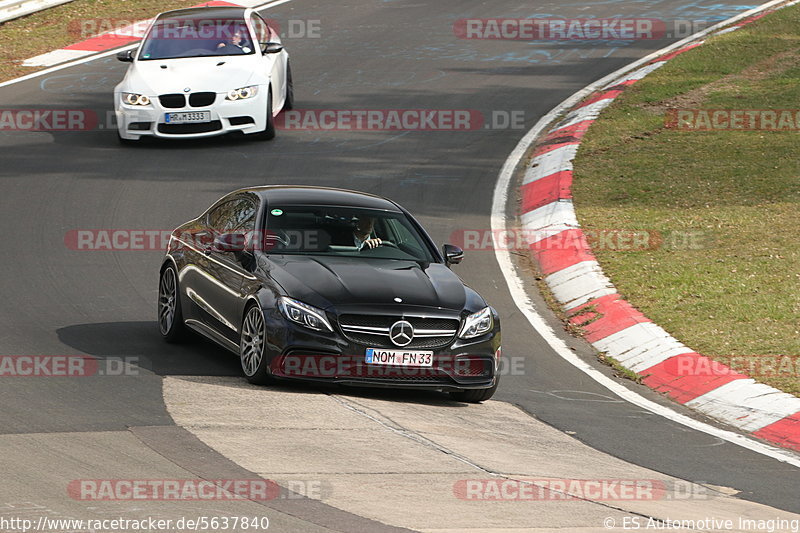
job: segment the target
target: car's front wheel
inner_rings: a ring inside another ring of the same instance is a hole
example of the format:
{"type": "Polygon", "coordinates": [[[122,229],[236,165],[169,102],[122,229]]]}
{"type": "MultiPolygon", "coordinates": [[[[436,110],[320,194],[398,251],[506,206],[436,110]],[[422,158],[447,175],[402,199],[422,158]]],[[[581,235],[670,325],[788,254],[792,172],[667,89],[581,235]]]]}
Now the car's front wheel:
{"type": "Polygon", "coordinates": [[[168,265],[162,271],[159,284],[158,311],[158,318],[160,331],[162,336],[167,342],[174,343],[181,341],[185,337],[186,329],[183,318],[179,294],[178,277],[174,266],[168,265]]]}
{"type": "Polygon", "coordinates": [[[265,354],[265,324],[262,310],[259,305],[251,304],[246,310],[240,336],[240,358],[243,371],[248,381],[255,384],[267,384],[270,380],[265,354]]]}
{"type": "Polygon", "coordinates": [[[128,139],[124,138],[118,133],[117,135],[118,143],[123,146],[130,146],[138,144],[139,141],[137,140],[128,139]]]}
{"type": "Polygon", "coordinates": [[[282,110],[292,110],[294,106],[294,93],[292,73],[291,67],[291,63],[287,59],[286,79],[287,77],[286,89],[285,102],[282,110]]]}
{"type": "Polygon", "coordinates": [[[472,403],[477,403],[488,400],[495,394],[499,384],[499,378],[496,378],[495,385],[487,389],[465,390],[453,392],[449,393],[452,399],[463,402],[472,403]]]}
{"type": "Polygon", "coordinates": [[[258,140],[272,140],[275,136],[275,124],[272,109],[273,111],[273,104],[272,91],[270,87],[268,95],[266,109],[266,122],[265,129],[259,133],[251,134],[258,140]]]}

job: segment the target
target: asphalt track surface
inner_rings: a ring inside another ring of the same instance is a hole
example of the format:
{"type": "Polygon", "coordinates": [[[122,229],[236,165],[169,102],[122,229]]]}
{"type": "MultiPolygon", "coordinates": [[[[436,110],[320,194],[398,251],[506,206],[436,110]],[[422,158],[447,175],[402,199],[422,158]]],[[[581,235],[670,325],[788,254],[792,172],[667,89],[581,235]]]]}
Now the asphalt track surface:
{"type": "MultiPolygon", "coordinates": [[[[114,454],[97,453],[93,461],[121,461],[138,443],[116,434],[140,427],[154,439],[187,446],[166,410],[160,389],[163,375],[239,376],[239,362],[222,349],[201,340],[179,347],[162,343],[154,317],[160,251],[72,251],[64,245],[65,232],[75,229],[170,229],[192,217],[230,189],[257,184],[309,184],[362,190],[394,198],[417,216],[440,245],[458,230],[488,230],[492,192],[499,169],[524,132],[560,101],[591,82],[669,43],[671,39],[627,42],[547,42],[460,40],[451,31],[455,19],[502,17],[640,17],[718,21],[758,5],[722,1],[710,5],[687,0],[558,2],[491,0],[352,0],[347,3],[295,0],[265,12],[270,19],[320,20],[321,38],[289,38],[284,41],[292,57],[297,105],[301,109],[475,109],[490,117],[493,112],[524,112],[525,129],[486,129],[463,132],[330,132],[279,131],[274,142],[264,143],[225,138],[182,143],[154,142],[135,147],[119,147],[113,128],[71,133],[0,133],[0,214],[3,248],[0,284],[0,341],[3,354],[86,354],[99,357],[138,357],[144,370],[139,376],[3,380],[0,390],[0,435],[68,434],[79,444],[82,434],[107,435],[114,454]]],[[[740,497],[796,512],[798,474],[795,468],[676,424],[623,402],[553,353],[517,311],[491,251],[473,251],[455,270],[499,310],[503,326],[503,356],[524,358],[522,375],[506,375],[495,398],[519,405],[530,414],[597,449],[642,466],[688,480],[740,489],[740,497]]],[[[111,92],[127,67],[109,56],[0,89],[2,108],[92,109],[104,119],[111,110],[111,92]]],[[[64,455],[55,449],[36,465],[0,464],[32,489],[49,483],[47,462],[58,463],[64,455]]],[[[433,393],[407,395],[377,392],[402,402],[411,396],[446,405],[449,400],[433,393]]],[[[583,343],[569,340],[588,361],[593,356],[583,343]]],[[[643,395],[661,401],[642,387],[630,385],[643,395]]]]}

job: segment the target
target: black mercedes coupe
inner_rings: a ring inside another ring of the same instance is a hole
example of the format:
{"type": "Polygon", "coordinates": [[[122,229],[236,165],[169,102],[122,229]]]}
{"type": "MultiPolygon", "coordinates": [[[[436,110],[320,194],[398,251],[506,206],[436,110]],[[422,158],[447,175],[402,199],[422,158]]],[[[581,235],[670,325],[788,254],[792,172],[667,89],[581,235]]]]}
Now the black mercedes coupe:
{"type": "Polygon", "coordinates": [[[406,210],[388,199],[366,193],[330,188],[294,186],[263,186],[237,190],[223,197],[197,218],[174,229],[160,272],[157,319],[165,341],[177,342],[191,329],[239,355],[244,374],[251,383],[264,384],[274,379],[297,379],[354,385],[443,390],[459,401],[478,402],[489,399],[497,389],[501,340],[499,316],[478,293],[465,285],[449,268],[463,259],[463,250],[446,243],[440,252],[424,229],[406,210]]]}

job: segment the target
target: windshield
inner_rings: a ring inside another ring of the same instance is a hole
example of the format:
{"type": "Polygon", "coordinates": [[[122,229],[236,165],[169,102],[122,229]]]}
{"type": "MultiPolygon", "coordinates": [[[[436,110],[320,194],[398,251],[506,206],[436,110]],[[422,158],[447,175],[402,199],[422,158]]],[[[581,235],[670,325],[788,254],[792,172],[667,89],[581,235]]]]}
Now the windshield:
{"type": "Polygon", "coordinates": [[[303,255],[318,255],[407,260],[426,262],[435,262],[426,239],[403,213],[367,209],[320,206],[271,206],[267,215],[264,250],[268,253],[303,255]]]}
{"type": "Polygon", "coordinates": [[[256,48],[243,19],[176,18],[164,18],[156,21],[144,41],[139,56],[139,60],[157,60],[162,59],[253,54],[256,48]]]}

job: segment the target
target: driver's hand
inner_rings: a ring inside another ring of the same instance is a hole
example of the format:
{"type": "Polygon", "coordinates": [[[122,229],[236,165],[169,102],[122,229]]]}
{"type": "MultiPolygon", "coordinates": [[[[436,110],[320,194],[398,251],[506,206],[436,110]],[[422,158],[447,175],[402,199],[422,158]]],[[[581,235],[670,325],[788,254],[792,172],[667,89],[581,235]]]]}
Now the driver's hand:
{"type": "Polygon", "coordinates": [[[373,249],[381,245],[382,241],[378,238],[373,238],[375,239],[368,239],[362,243],[362,248],[367,247],[365,248],[373,249]]]}
{"type": "Polygon", "coordinates": [[[220,48],[224,48],[226,45],[226,43],[222,42],[220,43],[219,43],[217,47],[218,49],[220,48]]]}

